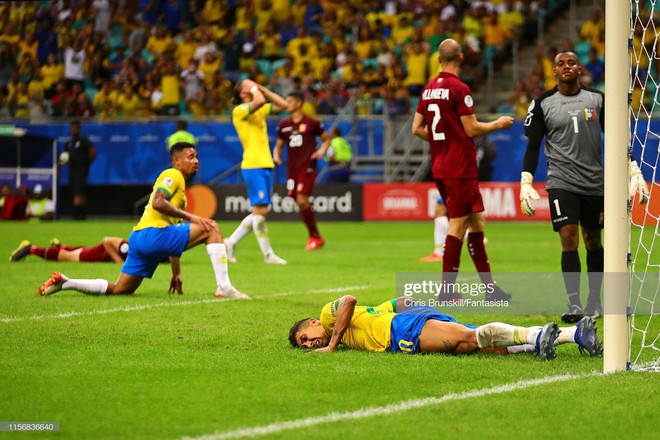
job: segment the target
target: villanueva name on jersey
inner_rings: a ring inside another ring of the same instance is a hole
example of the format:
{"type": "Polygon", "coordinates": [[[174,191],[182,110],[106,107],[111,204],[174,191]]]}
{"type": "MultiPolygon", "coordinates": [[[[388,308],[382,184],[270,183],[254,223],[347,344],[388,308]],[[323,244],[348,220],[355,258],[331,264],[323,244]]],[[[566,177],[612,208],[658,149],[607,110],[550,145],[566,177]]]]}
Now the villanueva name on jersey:
{"type": "Polygon", "coordinates": [[[440,99],[445,100],[449,100],[449,89],[443,88],[437,88],[435,89],[427,89],[423,92],[422,96],[422,100],[436,100],[440,99]]]}

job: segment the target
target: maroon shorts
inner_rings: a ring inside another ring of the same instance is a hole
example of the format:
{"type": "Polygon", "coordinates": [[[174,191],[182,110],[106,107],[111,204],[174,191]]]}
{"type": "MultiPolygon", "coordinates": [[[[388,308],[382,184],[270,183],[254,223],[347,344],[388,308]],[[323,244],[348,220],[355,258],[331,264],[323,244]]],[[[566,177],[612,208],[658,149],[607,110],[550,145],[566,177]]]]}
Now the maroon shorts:
{"type": "Polygon", "coordinates": [[[484,211],[484,206],[478,183],[478,179],[442,179],[434,181],[444,201],[448,211],[449,218],[456,218],[484,211]]]}
{"type": "Polygon", "coordinates": [[[104,248],[103,243],[93,247],[87,248],[82,248],[82,250],[79,257],[81,262],[111,262],[113,261],[111,257],[104,248]]]}
{"type": "Polygon", "coordinates": [[[316,168],[307,168],[296,172],[288,173],[287,188],[287,194],[289,197],[296,198],[297,193],[309,196],[313,190],[317,173],[316,168]]]}

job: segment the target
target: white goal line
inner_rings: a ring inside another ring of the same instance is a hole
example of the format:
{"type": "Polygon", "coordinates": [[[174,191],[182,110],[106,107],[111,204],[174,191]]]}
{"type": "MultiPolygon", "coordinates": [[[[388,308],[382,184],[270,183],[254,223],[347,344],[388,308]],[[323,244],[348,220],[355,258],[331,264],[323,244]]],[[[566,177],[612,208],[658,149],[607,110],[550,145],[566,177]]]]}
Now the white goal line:
{"type": "MultiPolygon", "coordinates": [[[[0,318],[0,322],[5,323],[40,320],[47,319],[58,319],[81,316],[86,316],[99,315],[122,312],[131,312],[166,307],[174,307],[190,305],[215,303],[239,300],[231,298],[223,298],[219,299],[213,298],[214,299],[192,300],[187,300],[175,302],[166,302],[140,305],[116,308],[85,311],[75,311],[57,314],[47,315],[49,314],[20,317],[6,317],[0,318]]],[[[281,292],[268,295],[258,296],[253,296],[250,300],[258,300],[302,294],[313,294],[354,291],[359,290],[366,290],[375,286],[363,286],[351,286],[304,291],[288,292],[281,292]]]]}
{"type": "Polygon", "coordinates": [[[333,412],[323,416],[312,417],[245,428],[195,437],[183,437],[183,440],[222,440],[261,436],[295,429],[304,428],[326,423],[331,423],[346,420],[354,420],[377,416],[382,416],[444,403],[454,401],[505,393],[536,386],[602,375],[602,373],[594,372],[585,374],[567,374],[517,382],[460,393],[453,393],[442,396],[408,400],[383,406],[369,407],[347,412],[333,412]]]}

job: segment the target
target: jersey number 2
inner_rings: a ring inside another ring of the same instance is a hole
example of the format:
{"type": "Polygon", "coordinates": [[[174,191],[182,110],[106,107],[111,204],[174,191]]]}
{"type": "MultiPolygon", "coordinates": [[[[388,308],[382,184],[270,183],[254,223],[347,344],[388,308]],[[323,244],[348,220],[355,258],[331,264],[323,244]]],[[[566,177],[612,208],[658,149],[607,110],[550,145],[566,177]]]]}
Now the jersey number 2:
{"type": "Polygon", "coordinates": [[[438,125],[440,121],[441,117],[440,109],[438,104],[433,103],[428,106],[428,110],[433,112],[434,114],[433,120],[431,125],[431,129],[433,140],[438,141],[445,140],[445,132],[437,132],[438,125]]]}

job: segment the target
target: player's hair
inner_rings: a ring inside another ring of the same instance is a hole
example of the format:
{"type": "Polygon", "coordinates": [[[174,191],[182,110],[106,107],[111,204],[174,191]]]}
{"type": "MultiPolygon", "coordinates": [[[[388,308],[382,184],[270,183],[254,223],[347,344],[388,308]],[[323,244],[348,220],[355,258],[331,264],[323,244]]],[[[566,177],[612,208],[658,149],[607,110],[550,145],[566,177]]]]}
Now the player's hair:
{"type": "Polygon", "coordinates": [[[70,124],[72,126],[76,126],[80,127],[81,124],[79,120],[72,120],[70,124]]]}
{"type": "Polygon", "coordinates": [[[298,101],[299,102],[304,102],[304,99],[301,93],[295,91],[288,94],[287,97],[291,97],[298,101]]]}
{"type": "Polygon", "coordinates": [[[188,129],[187,128],[187,122],[184,120],[178,120],[176,124],[178,132],[179,131],[188,129]]]}
{"type": "Polygon", "coordinates": [[[288,338],[290,343],[293,348],[301,348],[297,344],[296,335],[307,326],[310,318],[306,318],[296,322],[290,329],[288,338]]]}
{"type": "Polygon", "coordinates": [[[234,102],[237,106],[238,105],[242,103],[242,99],[240,95],[241,94],[243,81],[239,81],[235,84],[234,89],[234,102]]]}
{"type": "Polygon", "coordinates": [[[555,56],[553,60],[553,67],[557,65],[557,61],[559,56],[563,54],[572,54],[575,58],[577,62],[577,66],[581,66],[581,64],[579,58],[576,53],[570,50],[563,50],[558,52],[555,56]]]}
{"type": "Polygon", "coordinates": [[[177,143],[173,145],[170,149],[170,156],[171,158],[177,155],[183,151],[184,149],[191,148],[196,149],[195,145],[187,142],[177,142],[177,143]]]}
{"type": "Polygon", "coordinates": [[[442,42],[438,47],[438,51],[441,64],[446,64],[456,62],[460,62],[461,51],[461,47],[455,40],[451,39],[447,39],[442,42]]]}
{"type": "Polygon", "coordinates": [[[339,137],[343,136],[342,135],[342,131],[340,127],[337,126],[332,129],[332,133],[339,137]]]}

